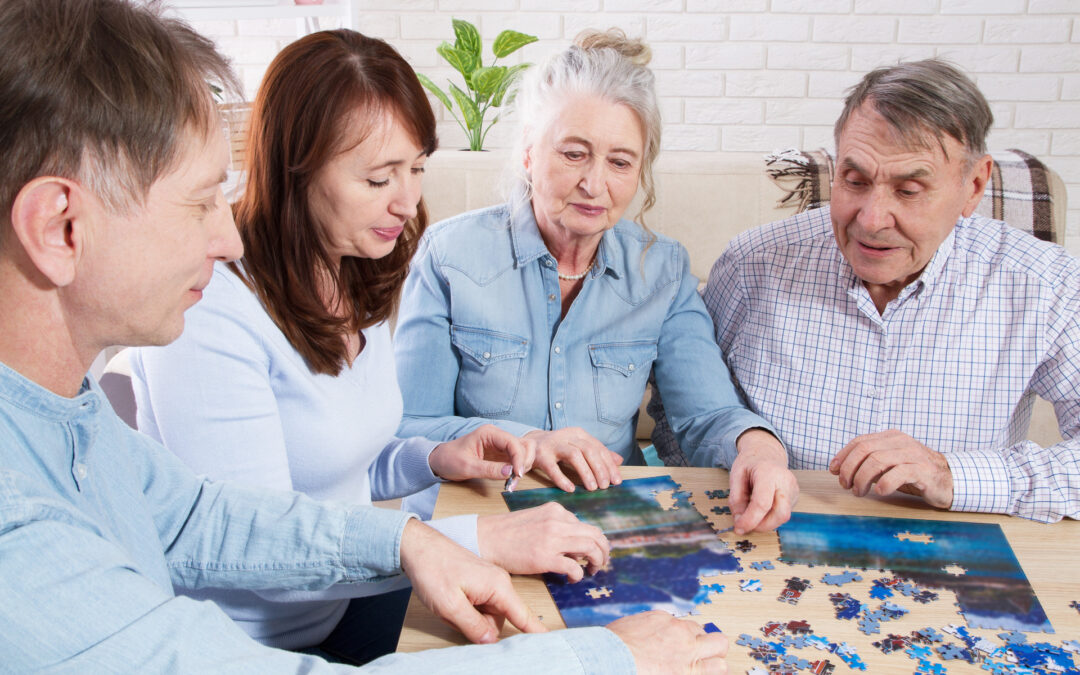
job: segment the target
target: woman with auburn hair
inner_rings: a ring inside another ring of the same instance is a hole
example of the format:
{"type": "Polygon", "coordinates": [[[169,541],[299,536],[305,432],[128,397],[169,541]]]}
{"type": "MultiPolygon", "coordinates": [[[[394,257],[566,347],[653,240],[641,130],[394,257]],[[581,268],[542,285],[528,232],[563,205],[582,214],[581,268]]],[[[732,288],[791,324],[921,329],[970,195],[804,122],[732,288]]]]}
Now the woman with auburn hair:
{"type": "MultiPolygon", "coordinates": [[[[138,349],[132,360],[140,429],[161,441],[197,472],[216,478],[299,491],[315,497],[363,504],[409,495],[445,479],[502,478],[531,469],[531,449],[514,436],[490,425],[445,443],[395,436],[404,409],[396,377],[388,320],[394,313],[410,260],[427,223],[420,190],[424,164],[437,145],[433,113],[412,68],[387,44],[346,29],[314,33],[287,46],[270,65],[254,102],[246,167],[246,190],[233,209],[246,254],[237,264],[218,264],[203,300],[188,312],[184,336],[167,347],[138,349]]],[[[200,595],[220,604],[248,633],[265,644],[292,649],[315,649],[343,661],[359,664],[395,648],[408,595],[404,576],[340,586],[322,592],[290,593],[208,590],[200,595]]],[[[430,523],[458,543],[515,573],[558,572],[581,578],[580,558],[598,566],[608,561],[608,544],[602,533],[556,505],[511,514],[443,519],[430,523]]]]}

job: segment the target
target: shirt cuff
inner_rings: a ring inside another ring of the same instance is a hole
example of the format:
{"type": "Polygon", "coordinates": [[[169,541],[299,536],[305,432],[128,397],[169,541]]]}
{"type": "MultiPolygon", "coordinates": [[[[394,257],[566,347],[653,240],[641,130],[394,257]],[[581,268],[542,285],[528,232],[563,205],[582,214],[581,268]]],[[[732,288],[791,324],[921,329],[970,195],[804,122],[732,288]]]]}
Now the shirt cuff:
{"type": "Polygon", "coordinates": [[[408,520],[414,516],[408,513],[370,506],[359,506],[350,510],[346,519],[341,546],[343,564],[345,568],[345,582],[368,580],[375,576],[387,576],[401,573],[400,548],[403,531],[408,520]]]}
{"type": "Polygon", "coordinates": [[[761,429],[767,431],[779,440],[780,436],[772,425],[755,413],[745,410],[731,415],[718,437],[711,438],[702,444],[702,448],[707,448],[712,456],[711,464],[698,461],[697,466],[706,466],[730,469],[738,453],[736,443],[738,438],[744,433],[752,429],[761,429]]]}
{"type": "Polygon", "coordinates": [[[570,629],[558,632],[571,648],[581,663],[583,672],[588,675],[602,675],[632,673],[636,672],[636,666],[632,654],[626,644],[611,631],[602,627],[570,629]]]}
{"type": "Polygon", "coordinates": [[[474,514],[469,514],[426,521],[429,525],[459,545],[480,557],[478,539],[478,516],[474,514]]]}
{"type": "Polygon", "coordinates": [[[950,509],[956,511],[994,513],[1009,513],[1012,499],[1009,468],[999,453],[973,451],[969,452],[943,453],[952,474],[953,488],[953,497],[950,509]]]}
{"type": "Polygon", "coordinates": [[[410,484],[418,486],[417,490],[425,488],[442,480],[431,471],[429,460],[430,453],[443,442],[430,440],[422,437],[414,437],[408,439],[401,455],[401,470],[410,482],[410,484]]]}

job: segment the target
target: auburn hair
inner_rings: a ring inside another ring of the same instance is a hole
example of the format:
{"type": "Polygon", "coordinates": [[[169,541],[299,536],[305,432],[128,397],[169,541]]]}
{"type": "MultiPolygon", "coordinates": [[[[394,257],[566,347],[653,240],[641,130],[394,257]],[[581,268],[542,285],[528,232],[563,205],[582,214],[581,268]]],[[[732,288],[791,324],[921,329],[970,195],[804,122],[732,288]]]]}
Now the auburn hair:
{"type": "Polygon", "coordinates": [[[422,198],[389,256],[377,259],[346,256],[335,270],[322,227],[313,220],[308,193],[315,175],[330,159],[364,141],[387,112],[406,129],[427,155],[436,150],[435,116],[412,67],[386,42],[344,29],[315,32],[286,46],[268,67],[252,107],[244,167],[247,177],[243,195],[232,208],[244,247],[243,269],[233,262],[229,267],[254,291],[274,322],[315,373],[337,375],[349,360],[343,336],[389,319],[396,311],[410,263],[429,219],[422,198]],[[330,297],[340,304],[337,316],[327,307],[326,280],[330,279],[330,297]]]}

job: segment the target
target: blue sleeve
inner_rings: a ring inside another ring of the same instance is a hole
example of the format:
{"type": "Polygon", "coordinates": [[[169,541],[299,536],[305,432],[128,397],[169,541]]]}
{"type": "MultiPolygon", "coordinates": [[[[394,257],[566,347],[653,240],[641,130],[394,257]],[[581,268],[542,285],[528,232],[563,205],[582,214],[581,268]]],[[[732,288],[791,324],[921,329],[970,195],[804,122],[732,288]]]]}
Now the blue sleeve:
{"type": "Polygon", "coordinates": [[[520,437],[536,428],[509,420],[458,417],[455,413],[455,394],[460,366],[459,357],[451,342],[451,288],[438,268],[435,241],[429,236],[424,238],[416,255],[405,283],[394,341],[398,377],[404,402],[404,417],[398,434],[402,436],[419,436],[439,440],[448,440],[462,436],[485,424],[492,424],[520,437]]]}
{"type": "Polygon", "coordinates": [[[713,324],[697,291],[697,280],[690,272],[688,256],[684,248],[679,247],[679,262],[681,272],[676,293],[662,328],[654,370],[654,375],[668,421],[681,448],[694,466],[730,466],[736,454],[735,442],[740,434],[751,428],[762,428],[776,435],[771,425],[747,408],[738,393],[714,337],[713,324]]]}

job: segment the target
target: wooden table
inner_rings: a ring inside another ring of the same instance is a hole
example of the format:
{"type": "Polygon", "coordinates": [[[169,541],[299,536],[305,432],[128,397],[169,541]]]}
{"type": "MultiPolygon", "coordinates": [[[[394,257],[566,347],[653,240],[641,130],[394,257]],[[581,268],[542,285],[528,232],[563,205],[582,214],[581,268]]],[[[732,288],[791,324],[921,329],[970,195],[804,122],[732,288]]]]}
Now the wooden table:
{"type": "MultiPolygon", "coordinates": [[[[745,570],[715,579],[726,586],[724,593],[712,596],[712,604],[700,605],[703,614],[690,617],[702,623],[713,621],[732,639],[728,659],[731,673],[742,673],[760,663],[752,659],[747,648],[733,644],[741,632],[764,638],[761,628],[768,621],[803,619],[818,633],[835,642],[845,641],[854,646],[870,672],[913,672],[917,664],[902,653],[884,654],[870,644],[891,633],[906,634],[918,629],[965,623],[952,592],[939,589],[940,599],[925,605],[917,604],[898,594],[891,600],[912,611],[902,619],[881,623],[881,635],[867,636],[860,632],[855,621],[837,620],[828,593],[847,592],[864,602],[878,604],[868,594],[873,580],[887,575],[874,570],[860,572],[864,580],[838,588],[821,583],[825,572],[840,572],[843,568],[775,563],[775,570],[750,570],[749,561],[778,559],[780,553],[777,533],[756,533],[739,538],[729,531],[719,537],[729,543],[748,538],[757,548],[740,556],[745,570]],[[785,579],[794,575],[811,580],[813,586],[796,606],[776,601],[785,579]],[[738,581],[743,578],[761,579],[764,592],[740,592],[738,581]]],[[[858,498],[841,489],[835,477],[824,471],[796,471],[802,491],[796,510],[801,512],[901,517],[934,520],[954,520],[1000,524],[1057,633],[1029,633],[1029,642],[1045,641],[1060,645],[1062,641],[1080,639],[1080,613],[1068,605],[1080,598],[1080,522],[1070,520],[1048,525],[1011,517],[941,511],[905,495],[858,498]]],[[[728,487],[728,472],[718,469],[662,467],[622,467],[623,479],[669,474],[685,490],[691,490],[696,507],[719,529],[730,527],[732,517],[710,514],[710,505],[703,491],[728,487]]],[[[499,482],[478,480],[442,486],[434,516],[441,517],[466,513],[493,514],[506,512],[499,482]]],[[[410,601],[398,650],[411,651],[466,643],[460,635],[437,619],[415,597],[410,601]]],[[[565,627],[540,577],[518,576],[513,579],[517,592],[550,629],[565,627]]],[[[851,671],[836,655],[809,648],[791,652],[810,660],[826,657],[836,665],[836,675],[851,671]]],[[[948,672],[986,672],[977,666],[948,661],[948,672]]],[[[529,475],[521,480],[518,489],[549,486],[529,475]]],[[[1000,644],[999,630],[970,629],[973,634],[983,635],[1000,644]]],[[[507,624],[503,636],[517,632],[507,624]]]]}

